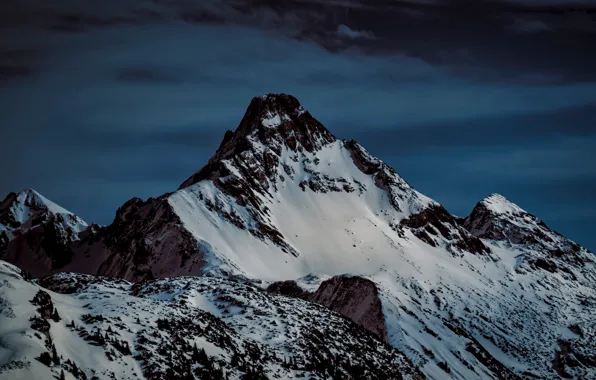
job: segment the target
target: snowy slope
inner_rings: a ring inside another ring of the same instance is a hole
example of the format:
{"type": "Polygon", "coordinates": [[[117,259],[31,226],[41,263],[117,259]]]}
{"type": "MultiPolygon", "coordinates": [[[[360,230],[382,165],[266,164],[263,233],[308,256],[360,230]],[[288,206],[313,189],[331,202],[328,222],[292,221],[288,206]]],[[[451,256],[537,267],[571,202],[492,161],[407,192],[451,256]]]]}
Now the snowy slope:
{"type": "MultiPolygon", "coordinates": [[[[254,195],[269,209],[264,218],[250,207],[238,205],[232,197],[220,191],[212,181],[205,181],[194,184],[171,195],[168,200],[186,228],[198,239],[209,241],[211,245],[219,249],[215,256],[230,260],[246,274],[265,279],[295,278],[314,271],[325,273],[352,272],[375,273],[389,260],[395,250],[391,245],[399,236],[390,226],[391,222],[397,223],[411,213],[409,205],[402,211],[397,211],[391,206],[387,192],[375,186],[372,179],[357,169],[342,142],[336,141],[315,154],[304,153],[297,162],[291,161],[289,152],[281,151],[289,159],[281,164],[288,168],[291,175],[281,174],[285,179],[276,184],[277,190],[272,197],[259,194],[254,195]],[[315,171],[339,188],[343,183],[355,189],[351,192],[342,190],[324,193],[301,189],[300,183],[313,177],[308,171],[315,171]],[[273,244],[267,239],[255,238],[253,231],[260,227],[259,223],[267,223],[278,231],[284,245],[273,244]],[[232,214],[242,228],[224,228],[230,223],[216,214],[232,214]],[[318,157],[318,164],[304,165],[305,159],[312,162],[318,157]],[[209,209],[209,203],[217,206],[216,212],[209,209]],[[287,253],[280,253],[280,249],[287,248],[287,253]],[[338,252],[350,252],[346,255],[338,255],[338,252]],[[196,202],[202,198],[206,202],[196,202]]],[[[412,206],[423,208],[424,204],[412,206]]]]}
{"type": "MultiPolygon", "coordinates": [[[[445,361],[450,367],[452,377],[461,379],[503,377],[503,368],[498,366],[493,370],[471,350],[471,344],[479,346],[499,362],[519,376],[524,375],[542,378],[558,378],[562,374],[567,373],[579,379],[596,377],[594,335],[596,331],[596,324],[591,316],[595,312],[596,302],[593,277],[580,280],[569,278],[564,272],[554,273],[540,269],[521,270],[515,253],[495,246],[490,246],[500,261],[488,264],[479,261],[474,256],[460,260],[461,268],[458,272],[452,268],[439,272],[435,278],[429,279],[416,274],[405,276],[389,272],[373,277],[381,289],[390,343],[406,352],[415,363],[422,365],[425,373],[431,378],[443,378],[444,374],[434,364],[445,361]],[[562,350],[562,345],[569,345],[577,351],[576,358],[568,361],[568,368],[561,363],[555,364],[556,358],[562,350]],[[580,335],[571,331],[579,326],[580,335]],[[583,355],[582,359],[574,360],[583,355]]],[[[581,272],[570,269],[578,278],[581,272]]]]}
{"type": "Polygon", "coordinates": [[[18,268],[0,261],[0,338],[0,379],[40,379],[58,377],[62,371],[67,379],[194,379],[238,379],[251,373],[253,379],[278,378],[389,379],[420,379],[424,378],[402,353],[376,339],[353,323],[322,307],[299,300],[267,294],[253,285],[214,277],[186,277],[131,284],[125,281],[75,274],[61,274],[39,280],[45,288],[24,279],[18,268]],[[49,354],[50,361],[44,364],[40,355],[49,354]]]}

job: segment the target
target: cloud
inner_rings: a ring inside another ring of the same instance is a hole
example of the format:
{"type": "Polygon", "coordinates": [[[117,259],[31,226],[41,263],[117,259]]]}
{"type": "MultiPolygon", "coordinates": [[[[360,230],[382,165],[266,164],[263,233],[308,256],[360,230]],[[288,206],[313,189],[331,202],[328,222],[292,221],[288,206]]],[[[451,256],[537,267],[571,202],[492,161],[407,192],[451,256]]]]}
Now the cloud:
{"type": "Polygon", "coordinates": [[[373,33],[369,31],[363,31],[350,29],[349,27],[343,24],[340,24],[337,29],[337,35],[344,38],[355,39],[374,39],[375,37],[373,33]]]}

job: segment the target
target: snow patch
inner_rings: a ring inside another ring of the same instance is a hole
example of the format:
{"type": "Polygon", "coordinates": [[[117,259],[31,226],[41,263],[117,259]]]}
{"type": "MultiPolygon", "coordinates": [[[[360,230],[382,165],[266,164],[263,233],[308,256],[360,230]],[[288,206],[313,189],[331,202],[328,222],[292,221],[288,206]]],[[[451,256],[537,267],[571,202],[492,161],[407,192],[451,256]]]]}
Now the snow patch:
{"type": "Polygon", "coordinates": [[[526,211],[503,196],[495,193],[496,194],[492,194],[483,200],[481,202],[490,210],[498,214],[510,214],[525,213],[526,211]]]}

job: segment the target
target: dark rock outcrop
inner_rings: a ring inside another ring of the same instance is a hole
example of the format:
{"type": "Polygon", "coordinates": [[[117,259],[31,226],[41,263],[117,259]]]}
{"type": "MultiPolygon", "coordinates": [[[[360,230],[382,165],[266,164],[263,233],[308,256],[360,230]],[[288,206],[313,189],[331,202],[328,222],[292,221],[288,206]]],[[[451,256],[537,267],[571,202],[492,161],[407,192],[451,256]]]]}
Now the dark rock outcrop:
{"type": "Polygon", "coordinates": [[[204,261],[199,242],[183,227],[180,220],[165,197],[143,201],[138,198],[131,199],[118,209],[113,223],[99,231],[97,235],[89,238],[89,251],[96,249],[101,250],[106,258],[97,269],[97,274],[118,277],[133,281],[137,281],[176,274],[199,274],[204,261]]]}
{"type": "Polygon", "coordinates": [[[54,311],[54,307],[53,302],[50,295],[46,292],[42,290],[39,290],[34,297],[30,302],[34,305],[38,307],[37,311],[43,319],[50,319],[54,311]]]}
{"type": "Polygon", "coordinates": [[[574,341],[560,339],[556,342],[560,349],[556,349],[554,353],[554,357],[552,361],[552,366],[559,376],[563,378],[575,378],[565,368],[574,368],[578,367],[591,368],[596,368],[596,354],[592,352],[587,353],[582,350],[582,347],[577,347],[579,342],[572,342],[574,341]]]}
{"type": "Polygon", "coordinates": [[[289,280],[283,281],[275,282],[268,286],[267,291],[270,293],[277,294],[289,297],[302,299],[305,300],[310,300],[313,294],[307,291],[300,287],[296,281],[289,280]]]}
{"type": "Polygon", "coordinates": [[[322,282],[316,292],[310,292],[302,288],[297,282],[292,280],[275,282],[268,286],[267,292],[288,297],[301,299],[322,305],[346,317],[365,329],[373,333],[380,339],[387,342],[387,330],[378,289],[374,281],[358,276],[337,276],[322,282]]]}
{"type": "Polygon", "coordinates": [[[30,272],[33,276],[37,276],[45,274],[49,271],[53,271],[61,269],[71,262],[74,254],[74,243],[76,239],[76,233],[65,227],[60,221],[60,215],[54,219],[50,220],[45,223],[37,225],[17,235],[5,245],[5,254],[0,257],[5,260],[9,261],[30,272]]]}
{"type": "Polygon", "coordinates": [[[486,239],[498,241],[507,241],[513,244],[530,244],[538,242],[542,238],[549,242],[553,240],[534,227],[540,227],[540,229],[548,229],[544,223],[532,215],[516,207],[510,207],[511,211],[502,213],[492,210],[489,205],[496,202],[510,204],[510,202],[503,197],[497,194],[493,194],[482,201],[476,204],[470,215],[463,220],[463,226],[475,236],[486,239]],[[515,223],[521,220],[521,224],[515,223]]]}
{"type": "Polygon", "coordinates": [[[383,341],[387,342],[387,331],[381,302],[378,289],[376,285],[373,281],[357,276],[336,276],[321,283],[320,287],[308,298],[313,302],[317,303],[343,315],[369,331],[375,334],[383,341]]]}

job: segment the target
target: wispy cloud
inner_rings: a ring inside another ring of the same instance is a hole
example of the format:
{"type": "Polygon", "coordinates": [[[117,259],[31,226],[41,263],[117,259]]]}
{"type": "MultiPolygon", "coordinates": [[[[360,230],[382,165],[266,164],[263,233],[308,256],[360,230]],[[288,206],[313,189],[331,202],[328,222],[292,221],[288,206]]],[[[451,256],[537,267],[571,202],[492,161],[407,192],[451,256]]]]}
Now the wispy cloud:
{"type": "Polygon", "coordinates": [[[359,30],[354,30],[343,24],[340,24],[337,29],[337,35],[344,38],[355,39],[374,39],[375,37],[373,33],[369,31],[359,30]]]}

